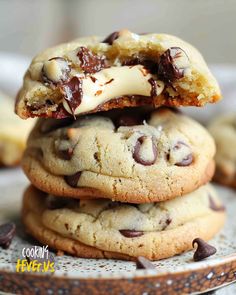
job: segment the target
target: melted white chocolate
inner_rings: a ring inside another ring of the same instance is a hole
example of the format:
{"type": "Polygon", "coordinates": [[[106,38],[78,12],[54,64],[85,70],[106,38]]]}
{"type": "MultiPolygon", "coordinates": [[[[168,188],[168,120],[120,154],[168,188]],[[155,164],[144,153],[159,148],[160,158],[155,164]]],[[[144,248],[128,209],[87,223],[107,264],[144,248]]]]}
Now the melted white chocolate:
{"type": "MultiPolygon", "coordinates": [[[[162,92],[164,88],[164,84],[162,81],[158,80],[156,76],[151,74],[141,65],[134,66],[128,66],[112,67],[104,69],[92,75],[78,75],[82,80],[82,85],[83,95],[82,100],[80,105],[75,109],[74,114],[77,115],[81,113],[92,111],[100,105],[114,98],[122,96],[130,95],[151,96],[152,86],[148,80],[152,78],[157,81],[156,86],[156,94],[158,95],[162,92]]],[[[63,103],[64,107],[67,111],[67,112],[71,113],[71,110],[66,100],[64,100],[63,103]]]]}

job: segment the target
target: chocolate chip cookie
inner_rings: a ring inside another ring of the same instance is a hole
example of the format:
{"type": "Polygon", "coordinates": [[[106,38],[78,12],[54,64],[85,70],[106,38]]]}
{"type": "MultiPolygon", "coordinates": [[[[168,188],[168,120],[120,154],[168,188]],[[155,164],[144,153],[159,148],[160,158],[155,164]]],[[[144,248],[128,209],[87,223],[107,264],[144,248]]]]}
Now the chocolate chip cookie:
{"type": "Polygon", "coordinates": [[[210,180],[214,172],[214,162],[215,146],[212,138],[207,131],[200,124],[180,113],[167,108],[160,108],[156,110],[130,108],[132,109],[110,111],[97,115],[82,116],[75,121],[69,118],[61,120],[49,119],[40,119],[30,135],[22,163],[25,172],[32,184],[43,191],[60,196],[79,198],[108,198],[117,201],[135,203],[155,202],[167,200],[193,191],[210,180]]]}
{"type": "Polygon", "coordinates": [[[213,137],[216,143],[217,150],[215,159],[216,161],[216,173],[214,179],[218,182],[224,185],[236,188],[236,153],[235,149],[236,145],[236,113],[231,113],[233,114],[228,114],[222,115],[215,119],[209,126],[209,130],[213,137]]]}
{"type": "Polygon", "coordinates": [[[149,34],[139,35],[126,30],[122,30],[111,35],[106,38],[93,37],[78,39],[69,43],[60,45],[46,50],[34,58],[25,76],[23,86],[17,98],[16,109],[17,114],[23,118],[38,116],[60,118],[71,116],[77,116],[83,114],[130,106],[152,105],[156,107],[161,105],[172,106],[201,106],[218,101],[221,96],[219,87],[215,79],[209,70],[202,56],[193,46],[174,36],[163,34],[149,34]]]}
{"type": "Polygon", "coordinates": [[[23,214],[23,221],[29,233],[41,242],[55,249],[64,251],[79,257],[92,258],[117,258],[130,260],[141,255],[152,260],[163,259],[183,252],[192,248],[192,241],[197,237],[206,240],[211,239],[223,226],[225,218],[225,210],[211,185],[206,185],[180,198],[159,203],[137,204],[114,202],[106,199],[90,200],[77,200],[69,198],[54,197],[38,190],[32,186],[28,188],[24,195],[23,214]]]}
{"type": "Polygon", "coordinates": [[[12,99],[4,94],[0,92],[0,166],[13,166],[18,165],[22,157],[28,135],[33,126],[33,120],[24,121],[19,119],[13,112],[14,108],[14,104],[12,99]]]}

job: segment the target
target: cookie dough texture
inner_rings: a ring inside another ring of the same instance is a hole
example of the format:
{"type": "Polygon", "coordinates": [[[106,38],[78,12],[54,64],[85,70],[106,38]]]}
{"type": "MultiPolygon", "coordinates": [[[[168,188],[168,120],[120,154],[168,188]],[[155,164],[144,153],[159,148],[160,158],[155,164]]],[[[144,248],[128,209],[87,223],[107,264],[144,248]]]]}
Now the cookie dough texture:
{"type": "Polygon", "coordinates": [[[236,188],[236,153],[235,149],[236,145],[236,113],[225,114],[220,116],[210,123],[209,127],[209,131],[214,138],[217,148],[215,160],[216,162],[216,173],[214,179],[218,182],[222,184],[236,188]]]}
{"type": "MultiPolygon", "coordinates": [[[[179,68],[184,71],[183,77],[171,81],[167,80],[156,83],[165,85],[160,85],[158,93],[146,96],[142,96],[132,97],[140,93],[131,92],[120,94],[121,97],[109,97],[96,107],[93,106],[88,112],[94,112],[130,106],[151,105],[158,106],[162,105],[173,106],[187,105],[200,106],[218,101],[221,97],[220,89],[217,82],[211,73],[200,53],[193,46],[174,36],[163,34],[149,34],[141,35],[135,34],[126,30],[122,30],[114,41],[109,44],[101,41],[105,38],[101,38],[96,36],[80,39],[45,50],[34,58],[24,77],[24,84],[18,95],[16,106],[16,111],[19,116],[23,118],[35,116],[53,117],[63,116],[58,114],[61,110],[60,106],[66,106],[63,95],[55,81],[60,80],[60,86],[67,79],[84,74],[91,77],[94,82],[93,73],[88,75],[84,69],[86,65],[81,66],[78,56],[78,51],[82,48],[88,48],[91,52],[99,57],[103,56],[108,63],[108,77],[110,74],[109,67],[115,71],[114,67],[122,69],[127,62],[139,58],[152,61],[158,63],[160,58],[165,52],[171,48],[180,48],[183,53],[186,57],[184,61],[178,59],[175,65],[177,69],[179,68]],[[45,83],[43,76],[46,72],[48,76],[45,83]],[[48,77],[52,83],[48,83],[48,77]]],[[[149,74],[146,68],[141,70],[144,76],[149,74]]],[[[106,85],[114,83],[117,79],[107,81],[106,85]]],[[[156,81],[160,80],[158,76],[154,74],[156,81]]],[[[140,83],[136,83],[136,88],[140,87],[140,83]]],[[[100,93],[96,93],[98,99],[100,93]]],[[[130,71],[129,66],[126,71],[130,71]]],[[[145,95],[143,91],[141,95],[145,95]]],[[[66,108],[68,112],[70,108],[66,108]]]]}
{"type": "Polygon", "coordinates": [[[92,258],[106,258],[133,259],[139,256],[144,256],[152,260],[156,260],[166,258],[183,252],[192,248],[192,240],[197,237],[207,240],[211,238],[220,230],[224,223],[225,217],[225,211],[213,211],[210,206],[213,201],[216,206],[221,207],[221,203],[218,198],[215,191],[210,185],[206,185],[191,193],[179,198],[165,202],[135,205],[136,204],[124,204],[107,200],[86,200],[82,201],[67,199],[68,203],[62,208],[58,209],[48,209],[47,205],[49,196],[31,186],[27,190],[24,195],[23,214],[23,220],[28,231],[32,235],[41,242],[57,250],[62,250],[79,257],[92,258]],[[140,236],[132,237],[122,234],[122,230],[141,232],[140,236]]]}
{"type": "Polygon", "coordinates": [[[214,161],[215,147],[213,139],[201,125],[190,118],[166,108],[160,108],[150,113],[142,125],[126,126],[115,127],[113,120],[107,114],[103,116],[93,115],[82,117],[68,126],[59,128],[46,133],[42,133],[46,128],[50,129],[50,124],[59,124],[54,120],[39,120],[29,138],[26,151],[22,162],[23,168],[32,184],[43,191],[60,196],[79,198],[107,198],[123,202],[142,203],[167,200],[193,191],[210,180],[214,172],[214,161]]]}
{"type": "Polygon", "coordinates": [[[24,121],[19,119],[14,113],[14,104],[12,99],[4,94],[0,92],[0,166],[13,166],[19,164],[22,157],[28,135],[33,126],[33,120],[24,121]]]}

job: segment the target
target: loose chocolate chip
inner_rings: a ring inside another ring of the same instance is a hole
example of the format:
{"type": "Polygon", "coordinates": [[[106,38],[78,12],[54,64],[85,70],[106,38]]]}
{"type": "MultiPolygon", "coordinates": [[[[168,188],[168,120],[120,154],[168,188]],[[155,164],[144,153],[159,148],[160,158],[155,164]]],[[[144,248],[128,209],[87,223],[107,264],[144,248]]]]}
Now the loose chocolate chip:
{"type": "Polygon", "coordinates": [[[133,238],[142,236],[144,234],[143,231],[129,230],[119,230],[120,233],[124,236],[128,238],[133,238]]]}
{"type": "Polygon", "coordinates": [[[103,43],[109,43],[107,44],[112,45],[115,40],[119,37],[119,32],[117,31],[115,32],[114,32],[107,36],[102,42],[103,43]]]}
{"type": "Polygon", "coordinates": [[[195,252],[193,257],[194,261],[199,261],[204,259],[215,254],[217,250],[216,249],[216,248],[212,246],[200,238],[197,238],[193,240],[192,244],[193,248],[196,242],[197,246],[197,248],[195,252]]]}
{"type": "Polygon", "coordinates": [[[58,209],[60,209],[64,207],[68,204],[68,199],[63,197],[56,197],[52,195],[48,195],[46,199],[46,207],[51,210],[58,209]]]}
{"type": "Polygon", "coordinates": [[[117,128],[121,126],[132,126],[141,125],[143,124],[142,119],[139,115],[135,114],[128,114],[126,115],[122,115],[117,119],[116,124],[117,128]]]}
{"type": "Polygon", "coordinates": [[[137,269],[156,269],[154,265],[152,264],[150,260],[149,260],[144,257],[141,256],[137,257],[136,263],[137,269]]]}
{"type": "Polygon", "coordinates": [[[134,148],[133,157],[136,162],[145,166],[148,166],[154,164],[156,160],[157,156],[157,148],[154,142],[153,138],[151,138],[146,136],[142,136],[139,138],[138,139],[134,148]],[[142,153],[142,148],[144,144],[151,144],[151,152],[150,150],[145,153],[150,152],[151,154],[149,159],[144,159],[142,153]],[[150,141],[152,142],[147,142],[150,141]]]}
{"type": "Polygon", "coordinates": [[[72,124],[73,122],[74,121],[70,118],[65,118],[63,119],[58,120],[54,119],[50,119],[44,120],[40,128],[41,133],[45,134],[58,129],[61,128],[66,127],[72,124]]]}
{"type": "Polygon", "coordinates": [[[42,79],[44,83],[51,85],[51,84],[56,85],[61,84],[69,79],[69,74],[71,70],[71,68],[68,63],[64,58],[60,57],[55,57],[50,59],[45,63],[44,64],[42,70],[42,79]]]}
{"type": "Polygon", "coordinates": [[[80,177],[82,172],[78,172],[72,175],[68,175],[64,176],[64,178],[67,184],[74,188],[76,188],[80,177]]]}
{"type": "Polygon", "coordinates": [[[186,54],[181,48],[177,47],[171,47],[163,53],[160,57],[159,61],[157,75],[158,73],[159,78],[168,84],[170,84],[175,81],[184,77],[184,73],[189,64],[189,60],[187,55],[186,54]]]}
{"type": "Polygon", "coordinates": [[[7,223],[0,225],[0,246],[5,249],[7,249],[10,245],[15,233],[16,227],[14,223],[10,222],[11,223],[7,223]]]}
{"type": "Polygon", "coordinates": [[[214,211],[225,211],[225,208],[222,204],[221,206],[217,205],[211,195],[209,195],[209,205],[210,209],[212,209],[214,211]]]}
{"type": "Polygon", "coordinates": [[[82,85],[82,80],[77,77],[73,77],[71,80],[66,83],[63,84],[60,88],[61,93],[63,94],[64,98],[67,102],[70,109],[75,119],[74,110],[81,104],[82,96],[83,96],[82,85]]]}
{"type": "Polygon", "coordinates": [[[86,73],[92,74],[97,72],[104,68],[108,67],[107,66],[106,60],[104,56],[100,56],[93,53],[87,48],[82,46],[83,47],[80,47],[78,52],[77,55],[79,58],[81,63],[80,66],[84,71],[86,73]]]}

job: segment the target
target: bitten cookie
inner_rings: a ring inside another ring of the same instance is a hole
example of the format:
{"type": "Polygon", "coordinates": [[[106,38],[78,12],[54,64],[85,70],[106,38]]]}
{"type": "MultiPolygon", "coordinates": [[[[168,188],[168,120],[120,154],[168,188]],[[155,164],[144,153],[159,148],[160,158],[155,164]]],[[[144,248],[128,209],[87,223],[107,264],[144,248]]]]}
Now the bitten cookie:
{"type": "Polygon", "coordinates": [[[25,226],[29,233],[41,242],[57,250],[62,250],[79,257],[92,258],[109,258],[132,259],[139,256],[143,256],[152,260],[156,260],[174,256],[192,248],[192,242],[194,238],[199,237],[207,240],[213,237],[223,226],[225,218],[225,211],[214,190],[210,185],[206,185],[191,193],[176,199],[159,203],[137,204],[114,202],[107,200],[79,200],[56,197],[44,193],[31,186],[25,193],[22,215],[25,226]]]}
{"type": "Polygon", "coordinates": [[[214,179],[218,182],[224,185],[229,186],[236,188],[236,149],[235,151],[236,143],[236,113],[232,114],[228,114],[220,116],[213,121],[209,126],[209,130],[215,140],[217,149],[215,160],[216,160],[216,173],[214,179]]]}
{"type": "Polygon", "coordinates": [[[19,119],[14,113],[14,104],[11,98],[0,92],[0,166],[13,166],[19,164],[22,157],[28,135],[33,126],[33,120],[24,121],[19,119]]]}
{"type": "Polygon", "coordinates": [[[76,120],[39,120],[36,126],[30,135],[22,163],[24,171],[34,186],[42,190],[55,195],[78,198],[107,198],[123,202],[142,203],[167,200],[190,192],[209,181],[214,173],[214,161],[215,147],[213,139],[201,125],[193,120],[173,110],[162,108],[153,111],[130,108],[132,109],[104,113],[100,116],[92,115],[81,117],[76,120]]]}
{"type": "Polygon", "coordinates": [[[218,101],[221,96],[219,87],[215,79],[209,70],[201,54],[191,45],[176,37],[164,34],[149,34],[139,35],[126,30],[113,33],[108,38],[93,37],[83,38],[46,50],[34,58],[25,76],[23,86],[17,98],[16,107],[17,114],[23,118],[38,116],[59,118],[106,110],[131,106],[151,105],[158,106],[164,105],[171,106],[189,105],[194,106],[201,106],[218,101]]]}

